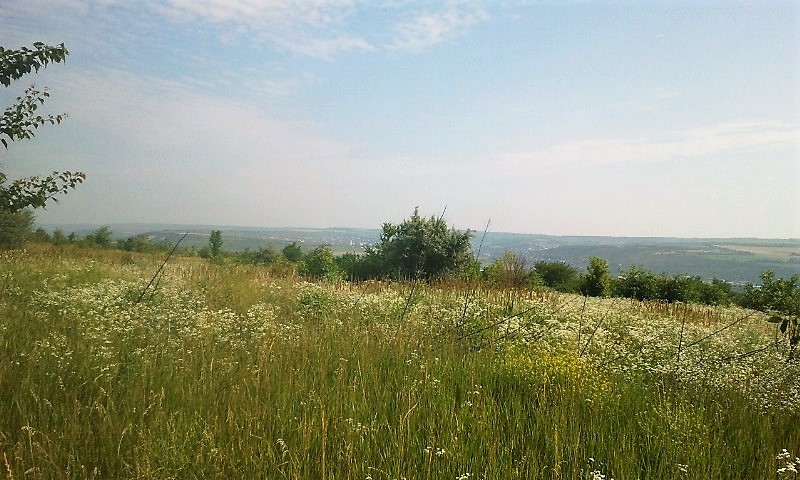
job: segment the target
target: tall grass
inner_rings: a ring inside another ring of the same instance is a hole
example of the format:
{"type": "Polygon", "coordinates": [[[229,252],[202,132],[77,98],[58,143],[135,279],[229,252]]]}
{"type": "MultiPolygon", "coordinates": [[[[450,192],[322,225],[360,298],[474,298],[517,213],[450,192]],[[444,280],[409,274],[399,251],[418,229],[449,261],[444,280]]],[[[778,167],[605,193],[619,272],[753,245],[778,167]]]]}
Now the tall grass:
{"type": "Polygon", "coordinates": [[[474,290],[467,296],[461,288],[399,284],[312,284],[293,278],[277,278],[260,268],[208,264],[185,258],[172,260],[156,289],[134,303],[162,259],[150,256],[41,248],[0,253],[0,471],[7,478],[108,478],[507,479],[575,479],[776,478],[787,473],[777,456],[786,448],[790,459],[799,454],[797,370],[772,349],[740,360],[727,359],[773,338],[756,317],[740,322],[677,355],[678,330],[684,330],[687,345],[749,313],[738,310],[684,308],[670,311],[654,305],[519,291],[474,290]]]}

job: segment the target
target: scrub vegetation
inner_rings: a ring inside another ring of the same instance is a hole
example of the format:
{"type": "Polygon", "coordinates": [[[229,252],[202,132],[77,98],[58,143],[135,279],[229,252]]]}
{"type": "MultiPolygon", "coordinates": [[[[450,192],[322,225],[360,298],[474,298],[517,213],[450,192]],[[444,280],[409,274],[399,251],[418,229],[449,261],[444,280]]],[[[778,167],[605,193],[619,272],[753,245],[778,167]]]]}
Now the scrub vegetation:
{"type": "Polygon", "coordinates": [[[800,456],[800,363],[788,359],[791,344],[769,314],[743,308],[584,296],[547,289],[494,286],[465,276],[458,279],[347,282],[339,279],[308,280],[291,269],[174,255],[158,273],[166,254],[28,243],[27,249],[0,251],[0,470],[6,478],[84,478],[531,479],[795,478],[800,456]]]}

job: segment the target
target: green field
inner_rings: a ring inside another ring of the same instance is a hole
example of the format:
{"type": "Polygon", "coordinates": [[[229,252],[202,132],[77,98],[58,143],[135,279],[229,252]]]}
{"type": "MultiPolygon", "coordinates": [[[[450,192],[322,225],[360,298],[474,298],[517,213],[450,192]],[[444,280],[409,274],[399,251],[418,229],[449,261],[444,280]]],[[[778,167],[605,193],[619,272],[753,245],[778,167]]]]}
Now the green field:
{"type": "Polygon", "coordinates": [[[490,289],[472,284],[366,283],[312,283],[254,266],[209,264],[195,257],[175,257],[145,291],[165,256],[35,245],[29,249],[0,252],[0,474],[8,479],[39,478],[187,479],[202,478],[398,479],[757,479],[798,478],[791,468],[800,468],[800,362],[786,362],[786,347],[763,314],[741,309],[589,298],[543,291],[490,289]]]}

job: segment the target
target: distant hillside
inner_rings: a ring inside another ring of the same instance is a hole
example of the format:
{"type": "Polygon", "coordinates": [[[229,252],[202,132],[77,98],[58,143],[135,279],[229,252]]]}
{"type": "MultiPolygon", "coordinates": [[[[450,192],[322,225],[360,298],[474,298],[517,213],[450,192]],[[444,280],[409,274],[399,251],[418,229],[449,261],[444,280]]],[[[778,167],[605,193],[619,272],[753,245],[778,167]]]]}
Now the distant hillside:
{"type": "MultiPolygon", "coordinates": [[[[610,237],[570,237],[494,232],[476,232],[473,238],[473,251],[480,254],[480,261],[486,265],[509,249],[524,257],[530,266],[539,261],[563,261],[583,270],[591,256],[606,258],[615,273],[636,264],[656,273],[698,276],[708,279],[716,277],[738,284],[759,282],[759,274],[768,269],[785,278],[800,273],[800,239],[705,239],[610,237]]],[[[223,233],[224,249],[228,251],[253,250],[271,245],[279,249],[292,242],[297,242],[307,251],[321,245],[328,245],[337,253],[364,251],[362,247],[379,241],[380,230],[348,228],[306,228],[230,227],[207,225],[122,224],[110,226],[116,239],[144,233],[156,240],[177,241],[186,231],[191,234],[183,241],[182,246],[198,248],[207,244],[210,230],[220,229],[223,233]]],[[[67,233],[74,232],[83,236],[95,229],[98,225],[42,225],[47,230],[59,228],[67,233]]]]}

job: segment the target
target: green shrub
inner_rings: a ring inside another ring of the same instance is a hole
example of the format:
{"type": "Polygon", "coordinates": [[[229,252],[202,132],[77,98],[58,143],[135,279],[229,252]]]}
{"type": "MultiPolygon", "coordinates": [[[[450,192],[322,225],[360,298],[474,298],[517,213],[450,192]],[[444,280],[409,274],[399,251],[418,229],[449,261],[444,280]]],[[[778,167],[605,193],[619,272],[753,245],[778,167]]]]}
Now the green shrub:
{"type": "Polygon", "coordinates": [[[12,212],[6,210],[0,209],[0,248],[18,248],[24,245],[32,233],[32,227],[34,219],[31,211],[27,210],[12,212]]]}
{"type": "Polygon", "coordinates": [[[592,257],[587,268],[587,274],[583,277],[582,282],[581,291],[584,295],[596,297],[605,297],[611,295],[611,279],[609,273],[609,268],[608,264],[604,259],[597,257],[592,257]]]}
{"type": "Polygon", "coordinates": [[[618,280],[615,285],[615,292],[618,296],[640,300],[655,300],[659,298],[659,283],[657,277],[652,273],[636,266],[631,266],[628,270],[621,272],[618,280]]]}
{"type": "Polygon", "coordinates": [[[289,261],[295,263],[301,260],[303,255],[301,248],[295,241],[284,247],[282,251],[283,256],[289,261]]]}
{"type": "Polygon", "coordinates": [[[561,261],[555,262],[539,261],[534,266],[534,270],[541,279],[545,286],[563,292],[577,292],[580,285],[580,279],[578,270],[565,262],[561,261]]]}
{"type": "Polygon", "coordinates": [[[484,277],[490,285],[505,287],[523,287],[527,286],[529,274],[526,268],[525,260],[512,251],[506,251],[502,256],[484,269],[484,277]]]}
{"type": "Polygon", "coordinates": [[[323,278],[331,280],[341,278],[341,271],[340,271],[329,246],[323,245],[312,250],[302,261],[298,267],[299,274],[315,278],[323,278]]]}
{"type": "Polygon", "coordinates": [[[449,229],[443,218],[433,216],[427,219],[421,217],[416,208],[411,217],[398,224],[384,223],[379,243],[374,247],[366,248],[366,255],[375,266],[380,266],[382,276],[399,279],[414,278],[431,279],[440,278],[459,273],[469,266],[473,261],[470,244],[472,233],[468,231],[458,231],[453,228],[449,229]]]}

